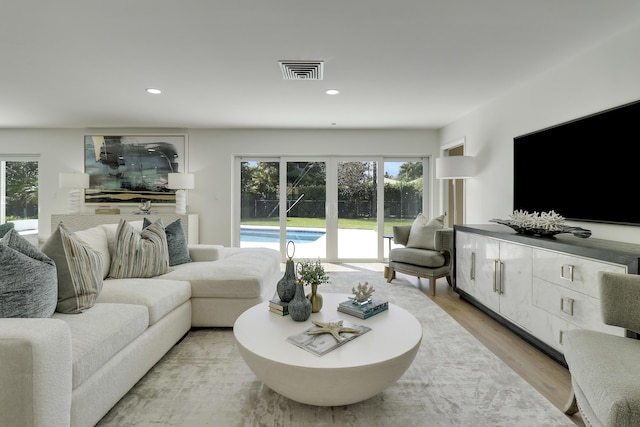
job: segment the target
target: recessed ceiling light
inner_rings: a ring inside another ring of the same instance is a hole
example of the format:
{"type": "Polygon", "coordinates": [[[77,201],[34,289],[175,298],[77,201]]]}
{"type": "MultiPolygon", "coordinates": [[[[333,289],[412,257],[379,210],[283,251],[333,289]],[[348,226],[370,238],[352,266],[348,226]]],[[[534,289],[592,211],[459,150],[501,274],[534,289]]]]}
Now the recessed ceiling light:
{"type": "Polygon", "coordinates": [[[336,95],[340,93],[340,91],[336,89],[330,89],[326,91],[326,94],[331,95],[336,95]]]}
{"type": "Polygon", "coordinates": [[[146,91],[151,94],[161,94],[162,92],[161,90],[154,88],[147,88],[146,91]]]}

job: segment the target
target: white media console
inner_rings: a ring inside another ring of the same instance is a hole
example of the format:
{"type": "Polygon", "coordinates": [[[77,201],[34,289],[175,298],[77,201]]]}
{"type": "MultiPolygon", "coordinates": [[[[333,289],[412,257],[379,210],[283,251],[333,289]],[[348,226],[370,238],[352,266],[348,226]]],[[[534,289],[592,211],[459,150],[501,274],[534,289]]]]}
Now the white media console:
{"type": "Polygon", "coordinates": [[[567,234],[557,235],[552,238],[527,236],[517,233],[508,227],[496,224],[478,225],[458,225],[454,226],[455,240],[455,288],[460,296],[502,323],[560,363],[565,365],[562,345],[563,335],[566,330],[578,328],[591,329],[624,336],[626,330],[605,325],[601,319],[597,277],[597,271],[607,271],[631,274],[639,274],[640,245],[636,245],[590,238],[584,239],[567,234]]]}

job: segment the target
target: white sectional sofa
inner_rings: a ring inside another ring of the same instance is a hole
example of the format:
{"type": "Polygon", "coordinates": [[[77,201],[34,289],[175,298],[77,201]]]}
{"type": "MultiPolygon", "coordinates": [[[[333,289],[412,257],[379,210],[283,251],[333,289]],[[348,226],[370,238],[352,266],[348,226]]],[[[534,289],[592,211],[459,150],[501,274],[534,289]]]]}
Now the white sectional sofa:
{"type": "MultiPolygon", "coordinates": [[[[273,296],[277,282],[282,275],[280,254],[276,250],[228,248],[216,245],[189,245],[189,255],[193,261],[171,267],[168,273],[152,278],[105,279],[94,306],[79,314],[54,313],[50,318],[0,318],[0,425],[4,427],[19,426],[94,426],[154,364],[193,327],[230,327],[244,310],[273,296]]],[[[112,256],[114,235],[117,225],[112,224],[74,233],[92,247],[108,247],[110,252],[103,256],[112,256]]]]}

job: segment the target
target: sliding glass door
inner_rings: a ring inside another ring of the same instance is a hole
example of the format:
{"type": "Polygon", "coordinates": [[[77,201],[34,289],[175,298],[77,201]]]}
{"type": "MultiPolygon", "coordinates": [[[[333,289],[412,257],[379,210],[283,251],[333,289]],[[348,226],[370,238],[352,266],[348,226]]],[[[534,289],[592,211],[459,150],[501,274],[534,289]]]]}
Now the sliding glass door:
{"type": "Polygon", "coordinates": [[[393,225],[410,224],[419,212],[423,211],[424,189],[423,158],[404,159],[340,157],[307,157],[301,158],[238,158],[236,163],[239,170],[240,193],[239,247],[270,247],[279,250],[285,259],[288,241],[295,242],[295,258],[317,258],[330,261],[381,261],[387,257],[391,241],[382,237],[391,235],[393,225]]]}

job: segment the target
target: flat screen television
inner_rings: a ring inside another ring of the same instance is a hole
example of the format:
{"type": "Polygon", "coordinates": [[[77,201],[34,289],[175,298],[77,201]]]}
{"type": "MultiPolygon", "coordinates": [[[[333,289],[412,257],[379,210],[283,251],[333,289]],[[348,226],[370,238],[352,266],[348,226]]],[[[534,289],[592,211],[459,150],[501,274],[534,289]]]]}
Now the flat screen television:
{"type": "Polygon", "coordinates": [[[637,207],[636,188],[640,182],[640,100],[598,113],[514,138],[514,210],[522,210],[530,212],[546,212],[552,210],[570,220],[640,226],[640,211],[637,207]]]}

